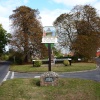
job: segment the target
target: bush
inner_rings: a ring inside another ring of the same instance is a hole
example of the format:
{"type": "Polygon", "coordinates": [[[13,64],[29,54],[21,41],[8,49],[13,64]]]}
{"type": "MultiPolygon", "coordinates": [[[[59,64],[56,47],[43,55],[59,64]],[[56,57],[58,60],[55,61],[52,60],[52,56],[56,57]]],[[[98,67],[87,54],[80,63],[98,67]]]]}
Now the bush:
{"type": "Polygon", "coordinates": [[[23,64],[23,61],[21,57],[14,56],[10,56],[8,60],[12,62],[14,64],[19,64],[17,65],[22,64],[23,64]],[[15,58],[14,59],[14,57],[15,57],[15,58]]]}
{"type": "Polygon", "coordinates": [[[1,58],[1,60],[8,60],[9,58],[9,56],[7,55],[2,55],[1,58]]]}
{"type": "Polygon", "coordinates": [[[18,64],[22,64],[23,62],[21,57],[16,57],[15,59],[15,63],[18,64]]]}
{"type": "Polygon", "coordinates": [[[64,60],[63,63],[66,67],[67,66],[69,65],[69,61],[68,60],[64,60]]]}
{"type": "Polygon", "coordinates": [[[36,60],[38,61],[34,61],[34,65],[32,66],[36,67],[40,67],[42,65],[42,61],[36,60]]]}

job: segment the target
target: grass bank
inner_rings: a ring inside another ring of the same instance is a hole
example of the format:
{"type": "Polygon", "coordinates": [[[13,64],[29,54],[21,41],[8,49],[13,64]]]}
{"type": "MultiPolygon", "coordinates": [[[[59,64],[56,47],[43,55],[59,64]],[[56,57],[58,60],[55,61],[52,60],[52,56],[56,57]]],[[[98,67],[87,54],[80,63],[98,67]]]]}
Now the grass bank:
{"type": "MultiPolygon", "coordinates": [[[[72,63],[72,65],[70,66],[65,66],[62,64],[58,64],[52,65],[51,69],[53,70],[51,71],[60,72],[69,72],[78,71],[91,70],[96,68],[96,64],[92,63],[72,63]]],[[[10,67],[11,72],[12,71],[21,72],[44,72],[48,71],[48,65],[45,65],[47,64],[40,66],[42,67],[33,67],[32,63],[31,65],[14,65],[10,67]]]]}
{"type": "Polygon", "coordinates": [[[98,82],[88,80],[76,79],[66,79],[62,78],[64,79],[59,79],[59,85],[54,87],[53,86],[43,87],[45,86],[41,87],[39,84],[39,79],[17,79],[9,80],[3,83],[0,87],[0,100],[100,100],[100,83],[98,82]]]}

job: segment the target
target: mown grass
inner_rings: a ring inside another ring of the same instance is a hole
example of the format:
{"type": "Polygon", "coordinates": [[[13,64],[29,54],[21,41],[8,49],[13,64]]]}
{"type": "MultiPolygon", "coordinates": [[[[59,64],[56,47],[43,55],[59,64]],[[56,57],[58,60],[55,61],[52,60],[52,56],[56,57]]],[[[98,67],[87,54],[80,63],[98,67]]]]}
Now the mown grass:
{"type": "Polygon", "coordinates": [[[46,86],[40,86],[39,83],[39,79],[17,79],[9,80],[3,83],[0,87],[0,100],[100,100],[100,83],[98,82],[88,80],[76,79],[69,79],[59,78],[59,85],[54,87],[55,86],[50,86],[44,87],[46,86]]]}
{"type": "MultiPolygon", "coordinates": [[[[51,70],[57,72],[67,72],[78,71],[91,70],[96,68],[96,64],[92,63],[72,63],[72,65],[70,66],[65,66],[62,64],[58,64],[52,65],[51,70]]],[[[11,72],[12,71],[23,72],[44,72],[48,71],[48,65],[45,65],[47,64],[40,66],[42,67],[33,67],[32,63],[31,65],[14,65],[10,67],[11,72]]]]}

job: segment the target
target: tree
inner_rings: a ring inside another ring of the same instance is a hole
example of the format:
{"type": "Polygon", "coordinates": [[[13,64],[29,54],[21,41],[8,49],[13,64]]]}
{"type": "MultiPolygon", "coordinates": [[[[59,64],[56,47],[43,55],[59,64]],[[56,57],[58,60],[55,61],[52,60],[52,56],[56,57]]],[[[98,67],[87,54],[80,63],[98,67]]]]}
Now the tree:
{"type": "Polygon", "coordinates": [[[1,24],[0,25],[0,57],[5,50],[5,47],[9,41],[8,37],[9,35],[5,29],[4,30],[1,24]]]}
{"type": "Polygon", "coordinates": [[[11,45],[13,49],[18,51],[22,53],[23,53],[23,58],[25,62],[28,62],[28,56],[31,55],[36,56],[43,57],[45,52],[43,52],[43,48],[46,52],[46,48],[42,43],[41,45],[42,31],[43,30],[42,27],[40,20],[39,11],[35,9],[32,9],[26,6],[21,6],[19,7],[14,10],[13,9],[13,14],[9,17],[12,22],[12,26],[14,31],[13,32],[12,38],[11,45]]]}
{"type": "Polygon", "coordinates": [[[89,5],[83,5],[85,6],[80,5],[75,6],[73,9],[72,9],[70,13],[61,14],[56,20],[55,19],[54,25],[58,31],[58,34],[59,44],[61,44],[61,46],[66,47],[70,47],[70,50],[72,50],[80,55],[82,55],[88,58],[90,58],[94,56],[95,56],[96,52],[96,51],[100,46],[100,18],[97,13],[96,10],[96,9],[89,5]]]}
{"type": "Polygon", "coordinates": [[[69,13],[68,14],[64,13],[65,14],[61,14],[54,22],[54,26],[56,27],[58,35],[58,40],[60,41],[58,41],[60,46],[64,48],[68,48],[71,49],[71,44],[73,41],[74,36],[75,34],[75,30],[73,24],[73,19],[72,21],[73,15],[69,13]]]}
{"type": "Polygon", "coordinates": [[[61,57],[63,57],[63,54],[62,54],[60,49],[58,49],[55,47],[52,48],[54,56],[58,58],[61,57]]]}
{"type": "Polygon", "coordinates": [[[96,9],[89,5],[84,5],[86,6],[75,6],[73,10],[72,11],[74,16],[73,18],[75,19],[73,19],[75,23],[74,24],[76,29],[77,35],[77,36],[74,41],[72,45],[72,48],[78,53],[88,58],[94,57],[96,54],[96,52],[99,46],[100,41],[99,37],[100,39],[100,18],[97,14],[96,9]]]}

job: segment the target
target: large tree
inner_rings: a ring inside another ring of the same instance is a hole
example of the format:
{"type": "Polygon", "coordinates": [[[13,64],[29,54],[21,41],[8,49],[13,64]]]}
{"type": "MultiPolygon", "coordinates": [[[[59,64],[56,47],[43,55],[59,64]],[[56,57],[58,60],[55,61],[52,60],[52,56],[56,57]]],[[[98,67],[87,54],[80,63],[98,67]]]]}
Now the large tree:
{"type": "Polygon", "coordinates": [[[96,9],[89,5],[84,5],[86,6],[75,6],[72,11],[72,12],[74,16],[73,15],[74,25],[76,29],[77,35],[77,36],[72,45],[72,48],[78,53],[88,58],[94,57],[96,54],[96,52],[99,46],[100,42],[100,18],[97,13],[96,10],[96,9]]]}
{"type": "Polygon", "coordinates": [[[7,32],[2,26],[0,23],[0,57],[1,55],[5,50],[5,47],[9,41],[9,37],[8,39],[9,34],[7,32]]]}
{"type": "Polygon", "coordinates": [[[70,13],[66,13],[61,15],[55,20],[54,25],[57,28],[58,32],[59,35],[57,36],[59,37],[58,40],[60,38],[59,42],[61,45],[62,46],[66,46],[66,45],[70,47],[70,50],[73,50],[79,54],[84,56],[88,58],[90,58],[94,56],[95,56],[96,51],[100,45],[99,46],[100,42],[100,18],[97,13],[96,10],[96,9],[89,5],[83,5],[85,6],[79,5],[77,6],[76,6],[72,9],[70,13]]]}
{"type": "Polygon", "coordinates": [[[12,16],[11,14],[9,18],[11,19],[13,31],[12,39],[11,44],[12,48],[18,51],[23,53],[24,56],[23,57],[26,62],[27,62],[28,58],[28,55],[39,56],[39,57],[43,57],[45,53],[43,52],[43,48],[44,50],[46,49],[44,45],[42,43],[41,45],[42,31],[43,30],[42,27],[40,20],[39,11],[35,9],[32,9],[26,6],[21,6],[19,7],[14,10],[13,9],[13,13],[12,16]]]}
{"type": "Polygon", "coordinates": [[[56,27],[58,35],[57,33],[58,37],[58,40],[60,41],[58,41],[60,46],[64,48],[68,48],[71,49],[71,44],[73,41],[74,36],[75,34],[75,30],[73,24],[73,19],[72,21],[73,15],[69,13],[66,14],[66,13],[62,14],[54,21],[54,26],[56,27]]]}

